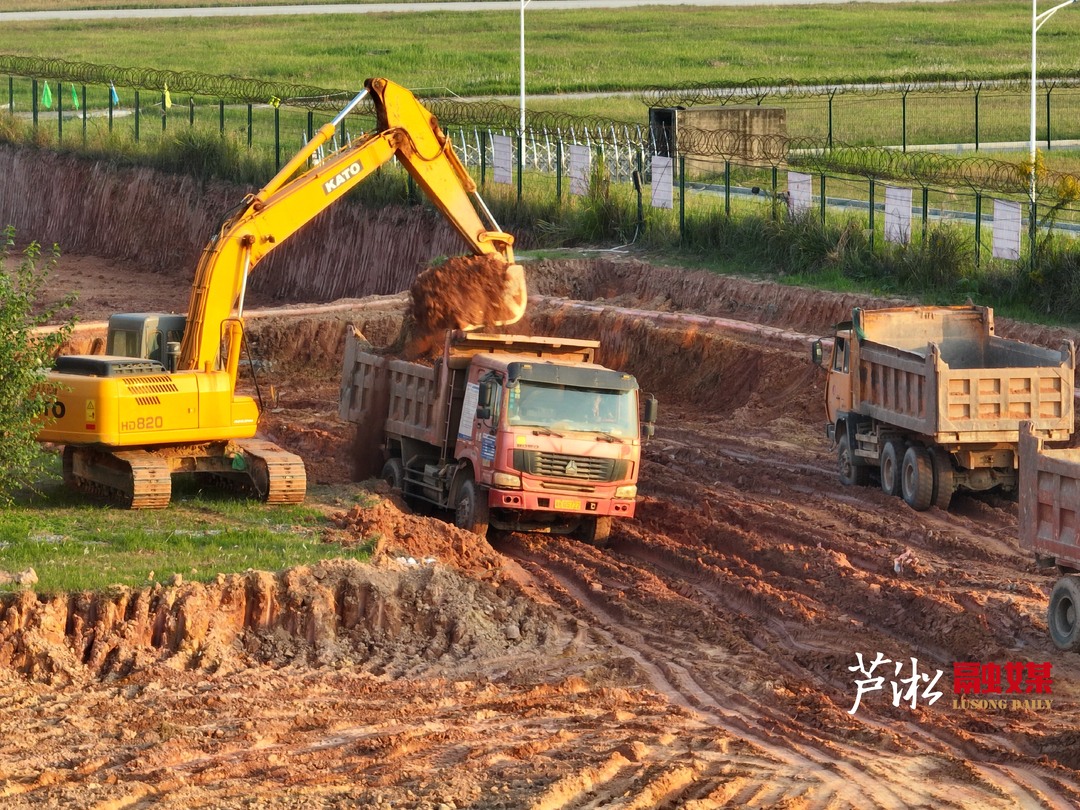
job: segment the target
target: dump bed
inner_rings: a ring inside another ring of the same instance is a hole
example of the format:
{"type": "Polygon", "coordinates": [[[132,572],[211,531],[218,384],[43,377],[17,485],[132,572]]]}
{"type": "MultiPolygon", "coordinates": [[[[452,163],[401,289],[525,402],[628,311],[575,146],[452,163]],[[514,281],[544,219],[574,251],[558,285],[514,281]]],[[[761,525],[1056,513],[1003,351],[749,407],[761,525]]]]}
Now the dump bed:
{"type": "Polygon", "coordinates": [[[967,305],[963,307],[912,307],[854,312],[853,328],[858,344],[858,371],[853,380],[853,403],[857,412],[930,437],[939,444],[1014,443],[1018,440],[1018,422],[1030,419],[1038,436],[1061,440],[1071,435],[1074,417],[1073,392],[1075,349],[1069,341],[1056,351],[994,335],[992,309],[967,305]]]}
{"type": "Polygon", "coordinates": [[[558,338],[489,334],[456,331],[448,333],[442,356],[431,366],[376,354],[361,333],[350,327],[346,336],[339,414],[342,419],[367,425],[382,422],[385,433],[418,440],[449,451],[448,443],[454,435],[448,426],[458,424],[469,363],[478,354],[496,354],[523,358],[558,360],[567,363],[592,363],[598,341],[558,338]]]}
{"type": "MultiPolygon", "coordinates": [[[[442,362],[432,366],[405,361],[374,353],[369,343],[354,329],[346,337],[339,414],[342,419],[366,425],[381,424],[385,430],[439,446],[445,434],[445,399],[442,395],[446,387],[442,378],[446,373],[446,366],[442,362]]],[[[371,435],[382,435],[382,428],[371,435]]]]}
{"type": "Polygon", "coordinates": [[[1044,449],[1040,438],[1033,433],[1030,423],[1021,424],[1019,455],[1020,464],[1019,521],[1020,545],[1050,562],[1072,568],[1080,568],[1080,539],[1078,535],[1080,504],[1080,449],[1044,449]]]}

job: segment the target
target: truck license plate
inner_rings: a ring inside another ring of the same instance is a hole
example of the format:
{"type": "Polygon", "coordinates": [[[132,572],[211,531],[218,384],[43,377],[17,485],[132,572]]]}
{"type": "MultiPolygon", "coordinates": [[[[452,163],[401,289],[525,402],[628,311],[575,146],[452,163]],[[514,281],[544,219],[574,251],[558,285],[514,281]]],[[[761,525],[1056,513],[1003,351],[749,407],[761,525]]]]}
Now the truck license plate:
{"type": "Polygon", "coordinates": [[[554,509],[575,510],[579,510],[583,507],[581,501],[576,499],[555,499],[554,504],[554,509]]]}

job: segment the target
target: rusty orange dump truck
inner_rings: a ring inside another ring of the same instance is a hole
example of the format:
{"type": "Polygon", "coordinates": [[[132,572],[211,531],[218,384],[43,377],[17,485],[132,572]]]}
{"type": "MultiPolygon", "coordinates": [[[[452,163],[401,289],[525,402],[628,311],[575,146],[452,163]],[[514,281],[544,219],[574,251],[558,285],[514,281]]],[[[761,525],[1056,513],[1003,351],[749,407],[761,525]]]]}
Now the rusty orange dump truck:
{"type": "Polygon", "coordinates": [[[1065,341],[1058,351],[995,336],[992,309],[970,305],[953,307],[905,307],[874,310],[853,309],[852,321],[837,325],[829,358],[820,339],[813,344],[813,360],[827,370],[826,395],[827,433],[836,448],[841,481],[846,484],[867,484],[876,472],[883,492],[901,496],[913,509],[947,508],[955,490],[983,491],[996,487],[1012,492],[1017,488],[1017,451],[1020,421],[1030,420],[1037,435],[1046,440],[1066,440],[1073,431],[1075,346],[1065,341]]]}
{"type": "Polygon", "coordinates": [[[1080,651],[1080,562],[1080,449],[1047,449],[1029,421],[1021,424],[1019,455],[1020,459],[1019,538],[1021,547],[1032,551],[1040,567],[1055,567],[1061,575],[1052,590],[1047,617],[1049,633],[1054,645],[1063,650],[1080,651]]]}
{"type": "Polygon", "coordinates": [[[454,511],[457,526],[485,535],[487,528],[572,534],[588,542],[604,545],[610,532],[612,518],[634,516],[642,441],[653,434],[657,409],[655,397],[640,402],[636,378],[594,363],[597,341],[451,331],[434,366],[379,355],[355,328],[347,331],[340,404],[341,418],[358,423],[370,446],[357,451],[381,454],[382,476],[410,502],[425,502],[454,511]]]}

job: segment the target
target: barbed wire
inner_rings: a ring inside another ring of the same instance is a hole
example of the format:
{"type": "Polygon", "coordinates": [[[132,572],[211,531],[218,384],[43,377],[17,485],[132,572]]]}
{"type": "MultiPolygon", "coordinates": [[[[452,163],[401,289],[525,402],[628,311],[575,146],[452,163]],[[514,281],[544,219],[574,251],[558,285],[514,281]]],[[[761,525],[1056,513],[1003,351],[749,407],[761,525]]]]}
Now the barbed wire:
{"type": "MultiPolygon", "coordinates": [[[[992,191],[1008,194],[1025,194],[1029,192],[1030,164],[1014,163],[983,156],[958,157],[926,151],[904,152],[894,149],[833,143],[831,148],[821,139],[794,139],[789,142],[789,164],[816,173],[837,172],[884,180],[922,185],[964,186],[976,191],[992,191]]],[[[1040,186],[1051,192],[1064,175],[1043,172],[1040,176],[1040,186]]]]}
{"type": "Polygon", "coordinates": [[[184,93],[237,102],[260,103],[276,102],[316,109],[323,107],[332,108],[351,97],[354,93],[298,84],[266,81],[248,78],[205,74],[191,71],[174,71],[91,63],[0,54],[0,71],[13,75],[81,84],[108,86],[112,84],[128,88],[163,92],[166,87],[173,93],[184,93]]]}
{"type": "MultiPolygon", "coordinates": [[[[167,86],[171,94],[187,94],[237,103],[270,103],[323,111],[335,112],[358,91],[331,89],[292,83],[274,82],[228,75],[215,75],[189,71],[173,71],[0,54],[0,72],[32,78],[88,85],[114,86],[163,92],[167,86]]],[[[479,126],[516,131],[520,123],[520,109],[495,100],[475,101],[450,98],[429,98],[422,101],[444,126],[479,126]]],[[[527,125],[535,129],[563,132],[591,130],[602,133],[613,125],[620,127],[637,124],[595,117],[544,111],[527,112],[527,125]]],[[[372,116],[374,111],[370,101],[358,106],[354,114],[372,116]]]]}
{"type": "MultiPolygon", "coordinates": [[[[743,159],[778,167],[784,164],[817,173],[834,172],[926,186],[936,184],[1015,194],[1029,193],[1030,165],[980,156],[960,157],[925,151],[904,151],[883,147],[850,145],[817,138],[793,138],[778,134],[751,134],[734,130],[710,130],[679,124],[677,144],[663,143],[664,131],[633,122],[548,111],[531,111],[525,115],[528,130],[601,145],[625,145],[630,137],[642,151],[726,160],[743,159]]],[[[237,103],[265,103],[336,112],[356,91],[238,77],[0,54],[0,73],[86,85],[117,86],[212,98],[237,103]]],[[[1029,90],[1031,78],[1019,75],[983,76],[964,74],[930,78],[911,74],[878,83],[870,79],[825,82],[757,79],[652,89],[643,93],[642,100],[650,107],[686,107],[698,104],[759,103],[769,98],[790,98],[857,93],[870,96],[900,92],[972,92],[984,89],[1029,90]]],[[[520,125],[520,109],[496,100],[473,101],[454,98],[430,98],[421,100],[444,127],[476,127],[515,132],[520,125]]],[[[1079,181],[1073,175],[1041,171],[1039,187],[1047,193],[1061,194],[1076,187],[1079,181]]],[[[1044,72],[1043,87],[1080,86],[1080,70],[1044,72]]],[[[369,101],[354,112],[372,117],[374,109],[369,101]]]]}
{"type": "MultiPolygon", "coordinates": [[[[704,104],[718,105],[754,103],[759,105],[770,99],[779,100],[804,97],[829,97],[848,94],[871,96],[916,93],[971,93],[986,90],[1024,92],[1030,91],[1030,74],[1015,73],[997,75],[951,74],[928,76],[905,74],[900,77],[876,77],[821,80],[772,79],[756,78],[742,81],[695,83],[645,89],[638,98],[648,107],[690,107],[704,104]]],[[[1045,70],[1037,78],[1038,85],[1044,90],[1066,87],[1080,87],[1080,70],[1045,70]]]]}

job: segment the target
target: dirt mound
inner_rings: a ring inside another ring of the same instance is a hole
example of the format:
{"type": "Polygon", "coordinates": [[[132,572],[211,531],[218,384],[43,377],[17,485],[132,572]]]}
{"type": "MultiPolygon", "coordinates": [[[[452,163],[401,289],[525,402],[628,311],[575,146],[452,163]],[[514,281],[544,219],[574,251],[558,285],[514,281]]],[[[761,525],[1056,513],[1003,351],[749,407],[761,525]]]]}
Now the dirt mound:
{"type": "Polygon", "coordinates": [[[387,486],[380,482],[376,490],[384,496],[375,506],[356,506],[346,512],[336,513],[333,518],[339,526],[357,537],[376,538],[376,555],[399,561],[425,562],[437,561],[481,579],[499,578],[503,559],[484,538],[437,519],[416,515],[396,497],[391,497],[387,486]]]}

